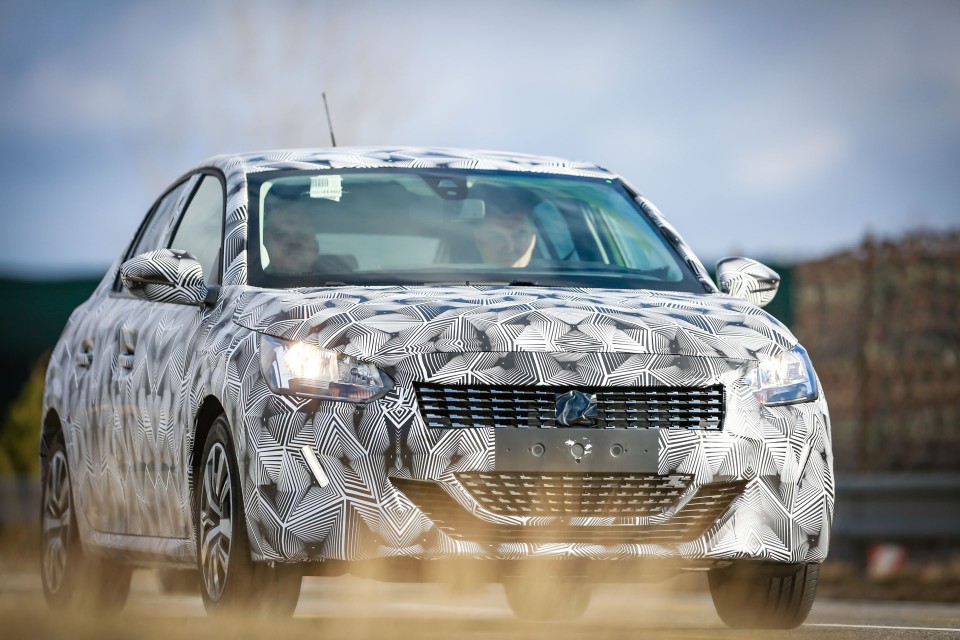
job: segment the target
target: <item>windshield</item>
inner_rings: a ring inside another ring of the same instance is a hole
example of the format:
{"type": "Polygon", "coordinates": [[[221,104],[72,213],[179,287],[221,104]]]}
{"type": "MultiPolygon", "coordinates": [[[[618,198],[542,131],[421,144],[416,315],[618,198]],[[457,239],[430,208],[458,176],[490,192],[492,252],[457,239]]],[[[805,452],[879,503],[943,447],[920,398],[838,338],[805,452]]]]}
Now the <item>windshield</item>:
{"type": "Polygon", "coordinates": [[[618,181],[526,173],[452,170],[371,169],[367,170],[284,171],[250,175],[249,280],[252,285],[278,288],[350,285],[498,284],[705,291],[673,246],[668,243],[618,181]]]}

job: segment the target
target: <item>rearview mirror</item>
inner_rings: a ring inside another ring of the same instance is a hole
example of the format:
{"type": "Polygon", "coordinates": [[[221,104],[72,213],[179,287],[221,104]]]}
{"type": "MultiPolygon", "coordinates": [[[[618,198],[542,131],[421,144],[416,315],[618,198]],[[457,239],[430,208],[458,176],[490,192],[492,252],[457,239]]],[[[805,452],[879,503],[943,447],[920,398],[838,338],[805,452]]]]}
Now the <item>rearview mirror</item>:
{"type": "Polygon", "coordinates": [[[205,304],[208,290],[205,284],[201,265],[189,252],[179,250],[162,249],[137,255],[120,266],[120,276],[124,286],[136,297],[150,301],[201,306],[205,304]]]}
{"type": "Polygon", "coordinates": [[[728,294],[748,301],[759,307],[767,305],[775,296],[780,284],[780,277],[774,270],[759,262],[745,257],[727,257],[719,260],[716,264],[717,281],[721,291],[728,294]]]}

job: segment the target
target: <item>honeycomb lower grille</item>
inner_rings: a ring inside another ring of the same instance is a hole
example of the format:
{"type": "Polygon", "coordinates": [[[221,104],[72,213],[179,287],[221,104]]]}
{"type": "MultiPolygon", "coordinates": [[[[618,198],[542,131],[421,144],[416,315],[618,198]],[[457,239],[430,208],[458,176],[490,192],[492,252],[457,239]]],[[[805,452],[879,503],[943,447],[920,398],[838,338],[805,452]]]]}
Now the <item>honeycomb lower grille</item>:
{"type": "Polygon", "coordinates": [[[546,544],[551,543],[579,543],[603,545],[630,544],[652,544],[672,546],[698,539],[720,518],[744,489],[746,481],[707,484],[700,487],[682,509],[662,523],[643,526],[631,525],[577,526],[567,524],[540,526],[508,525],[488,522],[477,517],[461,506],[437,482],[392,478],[391,482],[400,490],[444,532],[452,538],[487,545],[510,543],[546,544]]]}
{"type": "Polygon", "coordinates": [[[660,514],[680,498],[693,478],[688,475],[669,475],[617,473],[512,473],[458,473],[457,478],[477,502],[487,510],[498,515],[523,516],[600,517],[646,517],[660,514]]]}
{"type": "MultiPolygon", "coordinates": [[[[556,405],[558,397],[574,389],[567,387],[446,386],[418,383],[416,389],[421,416],[429,428],[513,427],[542,428],[556,428],[556,405]]],[[[724,411],[724,393],[722,384],[706,387],[576,387],[577,391],[597,395],[596,426],[608,428],[702,429],[722,430],[724,411]]]]}

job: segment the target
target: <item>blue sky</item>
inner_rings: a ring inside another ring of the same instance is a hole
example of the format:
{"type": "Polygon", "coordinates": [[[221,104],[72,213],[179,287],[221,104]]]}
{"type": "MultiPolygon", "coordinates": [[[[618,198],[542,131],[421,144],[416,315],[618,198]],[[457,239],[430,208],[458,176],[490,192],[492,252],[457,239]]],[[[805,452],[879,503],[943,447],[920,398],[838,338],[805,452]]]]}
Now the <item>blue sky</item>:
{"type": "Polygon", "coordinates": [[[339,143],[430,145],[522,151],[593,161],[619,172],[655,202],[705,261],[733,253],[774,260],[805,259],[857,245],[867,232],[889,238],[919,227],[940,229],[960,226],[960,2],[522,2],[453,3],[449,2],[56,2],[0,2],[0,164],[0,187],[5,233],[0,234],[0,274],[35,275],[93,274],[102,271],[124,247],[152,200],[176,177],[211,154],[268,148],[328,145],[320,93],[327,91],[339,143]]]}

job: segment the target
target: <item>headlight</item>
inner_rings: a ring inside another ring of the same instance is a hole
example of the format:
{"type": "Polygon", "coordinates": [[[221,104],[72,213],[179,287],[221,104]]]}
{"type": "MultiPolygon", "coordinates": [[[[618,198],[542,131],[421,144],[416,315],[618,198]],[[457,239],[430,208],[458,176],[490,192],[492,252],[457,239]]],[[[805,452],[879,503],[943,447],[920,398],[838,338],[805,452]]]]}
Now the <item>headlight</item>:
{"type": "Polygon", "coordinates": [[[760,403],[769,406],[784,405],[815,400],[818,396],[818,390],[812,364],[804,348],[798,345],[790,351],[768,359],[751,363],[744,377],[748,385],[760,403]]]}
{"type": "Polygon", "coordinates": [[[365,403],[380,397],[393,388],[392,380],[374,365],[357,361],[352,357],[303,342],[285,340],[261,334],[260,343],[262,371],[271,389],[278,393],[308,397],[365,403]]]}

